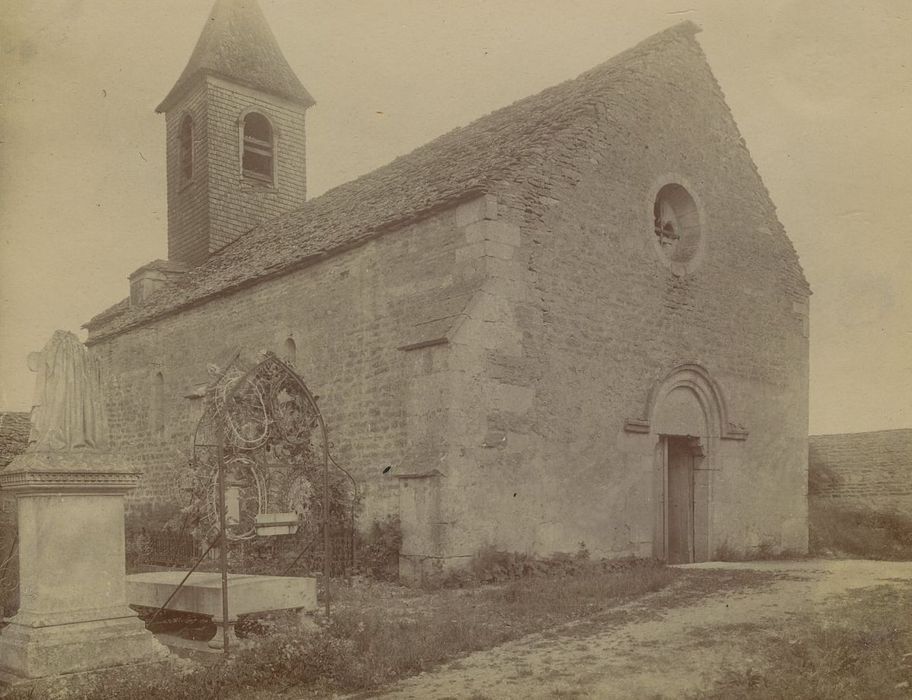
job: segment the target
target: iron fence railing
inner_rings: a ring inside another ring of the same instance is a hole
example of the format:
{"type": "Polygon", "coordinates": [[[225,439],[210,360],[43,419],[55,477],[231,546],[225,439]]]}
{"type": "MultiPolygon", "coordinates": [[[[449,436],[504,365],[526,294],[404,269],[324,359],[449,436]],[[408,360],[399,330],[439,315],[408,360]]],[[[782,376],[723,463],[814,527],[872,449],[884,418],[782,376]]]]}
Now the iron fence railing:
{"type": "Polygon", "coordinates": [[[148,552],[144,558],[146,564],[161,566],[189,566],[197,559],[200,553],[199,545],[190,533],[179,533],[168,531],[148,531],[144,533],[148,539],[148,552]]]}
{"type": "MultiPolygon", "coordinates": [[[[232,542],[229,548],[230,570],[240,573],[257,573],[273,575],[291,575],[302,576],[322,573],[324,566],[324,541],[321,530],[309,536],[278,536],[259,538],[255,540],[232,542]]],[[[346,577],[352,574],[356,564],[354,536],[350,529],[330,532],[330,577],[346,577]]]]}
{"type": "MultiPolygon", "coordinates": [[[[252,540],[229,542],[229,569],[234,573],[304,576],[322,572],[324,560],[322,529],[310,535],[287,535],[256,538],[252,540]]],[[[164,530],[159,531],[143,529],[137,538],[134,534],[136,556],[132,557],[136,565],[181,568],[189,568],[199,559],[203,549],[191,534],[164,530]]],[[[356,565],[354,532],[346,528],[330,531],[330,576],[335,577],[347,577],[353,573],[356,565]]],[[[203,570],[209,570],[218,558],[217,545],[200,565],[203,570]]]]}

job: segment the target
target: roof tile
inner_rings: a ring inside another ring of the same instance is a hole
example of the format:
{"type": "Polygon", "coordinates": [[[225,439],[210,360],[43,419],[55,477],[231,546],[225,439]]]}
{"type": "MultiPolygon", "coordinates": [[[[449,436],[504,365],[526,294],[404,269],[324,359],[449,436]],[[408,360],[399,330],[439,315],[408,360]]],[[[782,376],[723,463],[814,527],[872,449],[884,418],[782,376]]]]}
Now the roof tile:
{"type": "Polygon", "coordinates": [[[616,94],[626,80],[635,80],[637,71],[652,54],[681,42],[692,42],[698,27],[691,22],[683,22],[655,35],[580,76],[494,112],[462,128],[458,128],[368,174],[333,189],[289,213],[259,225],[168,286],[151,296],[142,306],[131,307],[126,299],[91,319],[85,326],[91,331],[90,344],[178,310],[259,281],[304,266],[351,247],[469,197],[520,190],[533,181],[555,138],[579,125],[581,115],[591,116],[604,107],[606,94],[616,94]]]}

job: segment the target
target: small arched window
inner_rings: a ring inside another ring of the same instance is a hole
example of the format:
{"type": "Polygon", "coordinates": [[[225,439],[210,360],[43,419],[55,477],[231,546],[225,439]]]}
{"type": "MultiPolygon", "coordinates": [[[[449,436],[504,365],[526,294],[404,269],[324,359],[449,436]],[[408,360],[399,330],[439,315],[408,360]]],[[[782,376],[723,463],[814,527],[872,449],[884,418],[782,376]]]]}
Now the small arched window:
{"type": "Polygon", "coordinates": [[[193,173],[193,119],[187,114],[181,122],[179,137],[180,149],[180,163],[181,173],[183,181],[188,181],[192,179],[193,173]]]}
{"type": "Polygon", "coordinates": [[[283,353],[285,362],[290,365],[294,365],[296,358],[296,344],[293,338],[290,337],[286,339],[284,346],[284,351],[283,353]]]}
{"type": "Polygon", "coordinates": [[[244,117],[243,130],[243,153],[242,162],[243,176],[270,183],[273,183],[274,163],[274,136],[272,127],[268,119],[260,113],[252,112],[244,117]]]}
{"type": "Polygon", "coordinates": [[[153,376],[151,391],[150,421],[153,434],[160,434],[164,432],[165,417],[164,402],[164,381],[162,372],[158,372],[153,376]]]}

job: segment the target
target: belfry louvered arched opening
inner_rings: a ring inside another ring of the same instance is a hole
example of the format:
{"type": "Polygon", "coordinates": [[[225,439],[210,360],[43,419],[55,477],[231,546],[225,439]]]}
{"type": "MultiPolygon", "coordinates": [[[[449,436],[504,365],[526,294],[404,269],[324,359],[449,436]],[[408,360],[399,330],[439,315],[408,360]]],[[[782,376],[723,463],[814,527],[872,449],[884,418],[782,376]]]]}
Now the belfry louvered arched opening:
{"type": "Polygon", "coordinates": [[[250,112],[243,119],[243,140],[242,169],[244,177],[272,184],[274,180],[275,141],[274,130],[268,118],[259,112],[250,112]]]}

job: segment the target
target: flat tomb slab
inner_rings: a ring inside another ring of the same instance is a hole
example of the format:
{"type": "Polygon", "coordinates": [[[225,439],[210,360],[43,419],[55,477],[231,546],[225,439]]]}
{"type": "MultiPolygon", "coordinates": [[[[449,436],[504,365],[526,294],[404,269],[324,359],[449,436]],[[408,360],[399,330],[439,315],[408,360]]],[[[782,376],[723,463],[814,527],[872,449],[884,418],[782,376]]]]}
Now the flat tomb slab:
{"type": "MultiPolygon", "coordinates": [[[[228,589],[229,620],[235,620],[239,615],[285,609],[316,610],[316,579],[311,577],[292,577],[234,574],[228,574],[228,589]]],[[[167,609],[211,616],[217,621],[222,619],[221,575],[217,573],[193,572],[181,589],[167,605],[167,609]]],[[[179,571],[166,571],[126,575],[127,601],[133,605],[157,608],[164,604],[187,573],[179,571]]]]}

